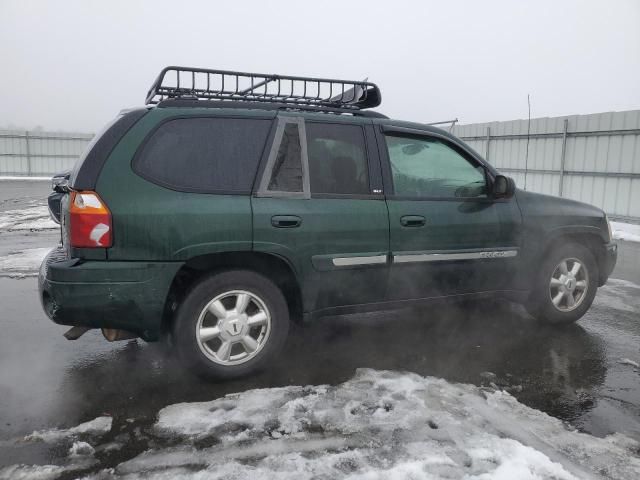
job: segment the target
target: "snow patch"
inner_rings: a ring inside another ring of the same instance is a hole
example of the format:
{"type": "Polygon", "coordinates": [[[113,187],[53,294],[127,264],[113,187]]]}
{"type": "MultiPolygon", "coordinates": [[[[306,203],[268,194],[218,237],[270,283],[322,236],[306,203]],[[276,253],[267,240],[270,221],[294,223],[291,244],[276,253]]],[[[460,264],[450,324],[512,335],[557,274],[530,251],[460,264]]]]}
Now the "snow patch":
{"type": "Polygon", "coordinates": [[[619,362],[620,364],[629,365],[636,368],[640,368],[640,364],[637,362],[627,358],[623,358],[619,360],[619,362]]]}
{"type": "Polygon", "coordinates": [[[94,448],[90,444],[86,442],[80,441],[75,441],[69,450],[68,454],[70,458],[79,457],[84,457],[93,455],[95,452],[94,448]]]}
{"type": "Polygon", "coordinates": [[[609,278],[606,284],[598,288],[594,302],[594,306],[610,308],[631,313],[637,313],[640,309],[640,296],[638,290],[640,290],[640,285],[634,283],[626,280],[609,278]]]}
{"type": "Polygon", "coordinates": [[[14,465],[0,469],[0,480],[50,480],[58,478],[58,476],[67,470],[65,467],[53,465],[14,465]]]}
{"type": "Polygon", "coordinates": [[[155,447],[119,465],[115,469],[101,472],[99,478],[110,478],[197,479],[249,478],[272,479],[343,478],[357,479],[440,478],[514,479],[639,478],[640,472],[639,443],[622,435],[601,439],[569,429],[560,421],[523,405],[506,392],[486,390],[472,385],[452,384],[444,380],[407,373],[359,369],[353,379],[336,386],[296,386],[245,391],[208,402],[175,404],[161,410],[154,428],[156,436],[168,438],[172,447],[155,447]]]}
{"type": "Polygon", "coordinates": [[[103,416],[68,429],[54,429],[39,431],[35,431],[23,439],[29,441],[39,440],[48,443],[52,443],[72,437],[80,435],[101,435],[110,431],[112,424],[112,418],[107,416],[103,416]]]}
{"type": "Polygon", "coordinates": [[[49,211],[47,206],[31,206],[23,209],[0,211],[0,232],[23,231],[35,231],[55,229],[60,227],[50,218],[49,211]]]}
{"type": "Polygon", "coordinates": [[[15,252],[11,252],[6,256],[0,258],[0,277],[6,277],[21,278],[29,276],[36,276],[40,266],[44,258],[51,250],[51,248],[34,248],[15,252]]]}
{"type": "Polygon", "coordinates": [[[16,180],[35,181],[51,181],[52,177],[50,175],[49,177],[43,176],[0,176],[0,181],[7,181],[11,180],[12,181],[16,180]]]}
{"type": "MultiPolygon", "coordinates": [[[[207,402],[174,404],[161,410],[155,425],[148,432],[150,449],[112,468],[94,472],[94,479],[254,479],[293,480],[320,478],[362,480],[395,479],[544,479],[567,480],[591,478],[640,478],[640,443],[621,434],[598,438],[572,430],[557,419],[523,405],[508,393],[409,373],[359,369],[353,379],[339,385],[301,386],[251,390],[207,402]]],[[[0,478],[51,478],[83,468],[97,468],[93,454],[113,445],[88,444],[73,437],[81,433],[95,432],[104,433],[112,428],[110,417],[100,417],[75,428],[34,433],[30,437],[67,445],[68,453],[63,467],[16,465],[0,470],[0,478]]]]}
{"type": "Polygon", "coordinates": [[[640,225],[612,221],[611,224],[613,239],[618,240],[631,241],[636,242],[640,242],[640,225]]]}
{"type": "MultiPolygon", "coordinates": [[[[81,456],[70,456],[69,461],[62,465],[26,465],[22,464],[9,466],[4,468],[0,468],[0,480],[52,480],[62,478],[65,473],[67,478],[71,478],[69,475],[80,470],[84,470],[93,466],[98,462],[92,457],[80,455],[81,456]]],[[[76,474],[73,478],[79,478],[76,474]]]]}

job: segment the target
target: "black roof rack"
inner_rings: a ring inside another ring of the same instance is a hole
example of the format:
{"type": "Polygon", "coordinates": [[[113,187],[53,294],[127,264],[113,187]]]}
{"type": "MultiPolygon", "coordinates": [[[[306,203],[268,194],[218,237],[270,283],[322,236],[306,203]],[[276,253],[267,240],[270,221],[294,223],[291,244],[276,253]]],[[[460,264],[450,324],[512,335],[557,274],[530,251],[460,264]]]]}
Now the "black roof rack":
{"type": "Polygon", "coordinates": [[[241,101],[276,103],[289,105],[293,107],[323,107],[328,110],[353,111],[376,107],[381,104],[381,92],[375,84],[365,81],[355,81],[241,72],[170,66],[162,70],[147,94],[146,104],[157,104],[167,99],[241,101]]]}

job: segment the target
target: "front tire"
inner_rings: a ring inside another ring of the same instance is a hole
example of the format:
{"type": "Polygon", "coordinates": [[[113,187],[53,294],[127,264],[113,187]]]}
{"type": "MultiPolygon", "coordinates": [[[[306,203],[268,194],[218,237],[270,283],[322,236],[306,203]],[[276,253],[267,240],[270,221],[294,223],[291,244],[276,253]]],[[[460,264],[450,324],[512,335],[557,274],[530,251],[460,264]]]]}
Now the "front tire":
{"type": "Polygon", "coordinates": [[[581,318],[591,306],[597,290],[598,268],[594,257],[588,249],[578,243],[569,243],[552,247],[543,261],[534,281],[535,284],[526,307],[530,314],[543,323],[554,324],[570,324],[581,318]]]}
{"type": "Polygon", "coordinates": [[[234,270],[214,274],[199,282],[187,296],[178,309],[173,327],[173,336],[179,357],[185,366],[198,375],[210,379],[228,379],[243,376],[265,368],[280,351],[287,337],[289,325],[289,314],[286,301],[280,289],[267,278],[255,272],[243,270],[234,270]]]}

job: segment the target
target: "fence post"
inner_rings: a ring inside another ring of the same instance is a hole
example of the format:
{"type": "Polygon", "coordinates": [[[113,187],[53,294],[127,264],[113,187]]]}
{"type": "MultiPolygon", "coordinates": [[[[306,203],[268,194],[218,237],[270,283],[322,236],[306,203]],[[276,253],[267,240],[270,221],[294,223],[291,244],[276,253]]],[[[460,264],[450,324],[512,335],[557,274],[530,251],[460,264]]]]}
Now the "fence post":
{"type": "Polygon", "coordinates": [[[559,184],[559,196],[562,197],[563,195],[563,182],[565,171],[566,144],[567,139],[568,123],[568,119],[565,118],[563,124],[563,133],[562,140],[561,159],[560,165],[559,184]]]}
{"type": "Polygon", "coordinates": [[[30,150],[29,131],[25,131],[25,143],[26,147],[27,169],[27,176],[31,176],[32,172],[31,157],[30,150]]]}
{"type": "Polygon", "coordinates": [[[490,128],[491,127],[487,126],[486,131],[486,137],[485,160],[488,161],[489,161],[489,154],[490,134],[490,128]]]}

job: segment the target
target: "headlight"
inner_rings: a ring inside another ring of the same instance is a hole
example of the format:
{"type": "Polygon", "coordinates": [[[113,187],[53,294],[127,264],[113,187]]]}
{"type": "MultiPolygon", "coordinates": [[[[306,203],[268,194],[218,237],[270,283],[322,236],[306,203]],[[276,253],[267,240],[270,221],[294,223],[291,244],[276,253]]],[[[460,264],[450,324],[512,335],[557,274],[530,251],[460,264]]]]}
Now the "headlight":
{"type": "Polygon", "coordinates": [[[611,242],[613,240],[612,229],[611,223],[606,214],[605,215],[605,219],[607,224],[609,237],[609,242],[611,242]]]}

